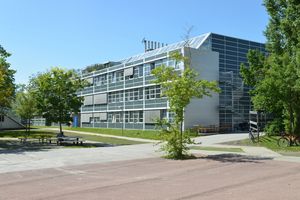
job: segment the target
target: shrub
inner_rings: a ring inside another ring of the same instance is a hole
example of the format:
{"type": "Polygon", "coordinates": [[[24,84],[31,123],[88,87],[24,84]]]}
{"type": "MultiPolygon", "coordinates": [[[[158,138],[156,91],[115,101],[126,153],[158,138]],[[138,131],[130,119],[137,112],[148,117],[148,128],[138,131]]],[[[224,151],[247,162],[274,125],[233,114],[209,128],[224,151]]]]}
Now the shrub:
{"type": "Polygon", "coordinates": [[[280,132],[284,131],[284,125],[282,121],[282,119],[278,119],[278,118],[268,123],[264,129],[264,130],[267,134],[268,136],[275,135],[279,135],[280,133],[280,132]]]}

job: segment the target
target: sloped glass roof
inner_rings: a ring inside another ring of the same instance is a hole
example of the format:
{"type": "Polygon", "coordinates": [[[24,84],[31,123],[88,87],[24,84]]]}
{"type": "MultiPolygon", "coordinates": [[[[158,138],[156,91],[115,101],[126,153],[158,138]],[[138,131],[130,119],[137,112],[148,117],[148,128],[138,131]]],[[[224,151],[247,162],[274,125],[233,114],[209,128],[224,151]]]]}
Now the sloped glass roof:
{"type": "Polygon", "coordinates": [[[176,50],[181,48],[188,44],[188,46],[192,48],[199,49],[200,47],[203,43],[210,35],[212,33],[207,33],[192,38],[187,41],[182,41],[177,43],[171,44],[167,46],[162,47],[137,55],[131,57],[123,60],[120,62],[125,63],[132,62],[157,55],[168,52],[176,50]]]}

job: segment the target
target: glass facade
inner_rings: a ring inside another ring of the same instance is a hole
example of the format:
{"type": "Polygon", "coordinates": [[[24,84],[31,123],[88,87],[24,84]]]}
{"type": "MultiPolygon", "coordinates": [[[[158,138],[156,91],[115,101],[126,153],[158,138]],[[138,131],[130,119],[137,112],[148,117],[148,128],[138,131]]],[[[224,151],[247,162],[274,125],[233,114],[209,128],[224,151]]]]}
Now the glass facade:
{"type": "Polygon", "coordinates": [[[211,34],[210,38],[211,42],[211,50],[219,53],[219,85],[222,91],[219,97],[219,111],[220,127],[227,131],[243,131],[248,129],[249,110],[251,106],[249,94],[249,87],[243,84],[242,79],[240,75],[240,67],[241,63],[245,63],[247,66],[247,54],[250,49],[257,49],[261,51],[265,51],[265,47],[264,44],[225,36],[216,34],[211,34]]]}

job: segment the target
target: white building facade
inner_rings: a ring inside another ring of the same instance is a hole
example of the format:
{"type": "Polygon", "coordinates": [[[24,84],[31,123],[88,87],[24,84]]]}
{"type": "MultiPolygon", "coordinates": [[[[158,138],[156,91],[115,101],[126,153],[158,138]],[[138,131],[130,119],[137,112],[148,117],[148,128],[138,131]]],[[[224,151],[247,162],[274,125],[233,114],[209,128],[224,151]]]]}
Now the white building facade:
{"type": "Polygon", "coordinates": [[[210,127],[221,127],[228,131],[239,131],[245,128],[248,118],[248,113],[250,109],[250,99],[248,94],[249,88],[244,86],[239,74],[240,63],[247,63],[246,55],[249,49],[255,49],[264,50],[263,44],[220,35],[212,33],[208,33],[190,39],[188,42],[184,41],[155,49],[129,58],[116,63],[104,69],[88,73],[82,74],[82,79],[85,79],[92,84],[77,94],[84,97],[84,104],[81,108],[80,117],[80,127],[139,129],[155,129],[155,119],[160,118],[165,118],[172,121],[173,113],[169,111],[169,107],[167,99],[161,95],[161,90],[160,86],[153,83],[154,78],[151,72],[154,68],[163,64],[168,66],[172,66],[179,71],[184,69],[183,63],[177,63],[169,57],[173,51],[177,51],[190,58],[191,63],[191,67],[197,71],[202,79],[218,82],[222,92],[202,99],[193,99],[185,110],[184,128],[187,129],[197,126],[210,127]]]}

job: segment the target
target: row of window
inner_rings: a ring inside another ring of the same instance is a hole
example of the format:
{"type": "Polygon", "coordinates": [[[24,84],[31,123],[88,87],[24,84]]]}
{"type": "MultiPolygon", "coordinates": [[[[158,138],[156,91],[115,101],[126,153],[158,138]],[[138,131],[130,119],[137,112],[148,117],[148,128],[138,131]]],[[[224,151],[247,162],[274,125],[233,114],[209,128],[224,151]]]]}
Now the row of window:
{"type": "MultiPolygon", "coordinates": [[[[124,118],[124,122],[127,123],[140,123],[144,122],[143,113],[143,111],[127,111],[123,112],[115,112],[107,113],[107,120],[101,120],[100,117],[89,117],[89,123],[98,123],[102,122],[117,123],[123,123],[123,116],[124,118]]],[[[160,119],[167,118],[167,110],[160,110],[159,113],[158,117],[162,118],[160,119]]],[[[169,121],[172,122],[173,122],[174,117],[174,113],[173,112],[169,112],[169,121]]]]}
{"type": "Polygon", "coordinates": [[[163,65],[169,66],[173,66],[177,69],[178,69],[181,63],[177,63],[173,60],[163,59],[151,63],[143,64],[145,65],[140,65],[133,67],[133,69],[132,73],[128,74],[124,74],[124,71],[125,70],[121,70],[113,72],[112,72],[94,77],[93,82],[95,86],[97,86],[106,85],[108,80],[108,83],[115,83],[124,80],[124,75],[125,75],[125,80],[129,80],[131,79],[138,78],[144,76],[142,75],[147,76],[151,75],[151,71],[156,68],[155,67],[163,65]]]}
{"type": "MultiPolygon", "coordinates": [[[[136,89],[125,90],[125,92],[123,91],[112,92],[108,93],[108,103],[114,103],[123,102],[124,92],[125,94],[125,102],[132,101],[143,100],[143,88],[134,88],[136,89]]],[[[160,98],[161,96],[161,90],[159,85],[155,85],[157,86],[150,86],[145,88],[145,99],[153,99],[160,98]]]]}
{"type": "Polygon", "coordinates": [[[248,46],[264,46],[263,44],[255,42],[244,40],[235,38],[220,36],[221,37],[214,35],[213,36],[213,43],[221,43],[232,44],[232,45],[236,44],[248,46]]]}
{"type": "MultiPolygon", "coordinates": [[[[122,123],[123,121],[123,116],[125,119],[125,123],[134,123],[143,122],[143,111],[126,111],[123,113],[119,112],[116,112],[108,113],[108,116],[107,121],[111,123],[122,123]],[[124,114],[124,117],[123,115],[124,114]]],[[[90,120],[92,123],[93,118],[91,116],[90,120]]],[[[99,122],[101,121],[96,121],[95,117],[94,119],[94,122],[99,122]]]]}

